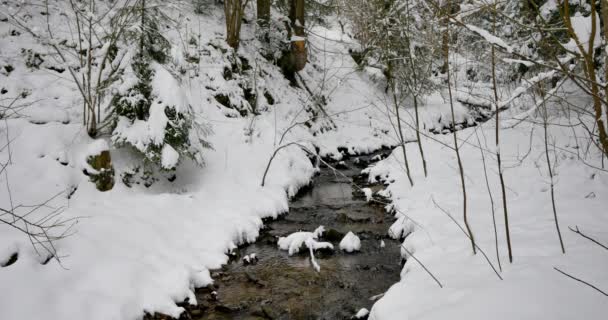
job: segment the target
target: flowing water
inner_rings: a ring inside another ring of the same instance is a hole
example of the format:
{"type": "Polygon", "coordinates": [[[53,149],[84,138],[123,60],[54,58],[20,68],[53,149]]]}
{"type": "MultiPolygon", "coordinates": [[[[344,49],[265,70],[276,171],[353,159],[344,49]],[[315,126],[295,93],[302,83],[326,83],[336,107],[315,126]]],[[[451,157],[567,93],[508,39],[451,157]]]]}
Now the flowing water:
{"type": "MultiPolygon", "coordinates": [[[[223,268],[212,272],[215,283],[213,287],[196,290],[199,305],[195,307],[183,305],[188,309],[184,317],[195,319],[349,319],[361,308],[370,309],[376,299],[398,280],[401,268],[400,243],[387,237],[387,231],[394,219],[386,212],[381,204],[367,203],[362,193],[352,186],[351,179],[376,191],[381,189],[383,185],[368,185],[366,177],[360,175],[362,164],[355,165],[355,157],[340,165],[340,171],[345,177],[328,168],[323,168],[310,187],[303,191],[291,201],[289,212],[276,220],[267,221],[258,241],[236,249],[230,263],[223,268]],[[298,231],[313,231],[322,224],[327,231],[321,240],[331,242],[336,250],[332,252],[317,252],[315,256],[322,269],[317,273],[311,265],[308,249],[303,248],[300,254],[289,256],[287,252],[278,249],[277,238],[298,231]],[[350,230],[361,239],[361,252],[349,254],[339,251],[339,240],[350,230]],[[259,260],[253,264],[247,264],[241,259],[253,252],[259,260]]],[[[358,157],[357,162],[367,163],[374,155],[358,157]]]]}

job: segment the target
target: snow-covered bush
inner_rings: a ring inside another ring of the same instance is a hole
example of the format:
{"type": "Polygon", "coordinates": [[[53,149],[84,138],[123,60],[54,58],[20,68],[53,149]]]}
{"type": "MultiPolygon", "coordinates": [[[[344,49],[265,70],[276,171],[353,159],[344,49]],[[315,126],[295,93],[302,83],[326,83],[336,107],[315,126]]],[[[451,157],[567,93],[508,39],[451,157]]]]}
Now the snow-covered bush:
{"type": "Polygon", "coordinates": [[[165,170],[175,169],[183,156],[193,159],[198,164],[203,165],[202,149],[211,147],[204,139],[209,130],[196,119],[184,93],[180,91],[179,83],[170,72],[157,63],[148,61],[139,54],[135,59],[129,71],[133,72],[134,79],[125,81],[125,90],[115,96],[112,104],[113,110],[110,118],[112,122],[112,143],[118,147],[128,146],[132,147],[144,156],[146,161],[156,165],[165,170]]]}
{"type": "Polygon", "coordinates": [[[149,3],[147,8],[144,4],[135,7],[138,24],[134,25],[126,35],[125,41],[135,43],[131,50],[131,64],[124,70],[120,84],[117,88],[110,105],[111,110],[106,120],[111,130],[111,142],[118,147],[131,147],[143,156],[144,172],[154,172],[153,167],[163,170],[174,170],[184,157],[190,158],[200,165],[203,164],[202,150],[211,146],[204,139],[209,130],[195,117],[186,94],[182,89],[178,78],[169,71],[170,67],[164,64],[168,63],[171,44],[160,31],[159,22],[164,16],[155,3],[149,3]],[[153,168],[147,168],[151,164],[153,168]]]}

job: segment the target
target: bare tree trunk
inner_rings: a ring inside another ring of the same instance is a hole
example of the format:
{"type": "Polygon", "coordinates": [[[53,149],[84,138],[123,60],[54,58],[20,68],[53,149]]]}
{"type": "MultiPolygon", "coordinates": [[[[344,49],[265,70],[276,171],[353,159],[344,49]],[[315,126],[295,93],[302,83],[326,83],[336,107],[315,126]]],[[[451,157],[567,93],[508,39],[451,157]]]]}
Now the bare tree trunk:
{"type": "MultiPolygon", "coordinates": [[[[604,43],[608,43],[608,0],[601,0],[601,11],[604,29],[603,37],[604,43]]],[[[608,81],[608,53],[605,58],[605,77],[604,81],[608,81]]],[[[608,150],[606,147],[608,142],[603,144],[604,148],[604,155],[608,158],[608,150]]],[[[604,96],[608,98],[608,86],[604,86],[604,96]]],[[[608,119],[608,106],[606,106],[606,119],[608,119]]],[[[606,125],[608,128],[608,123],[606,125]]]]}
{"type": "Polygon", "coordinates": [[[226,24],[226,40],[229,46],[230,46],[236,50],[238,49],[240,42],[240,34],[242,19],[243,11],[244,7],[243,0],[224,0],[224,8],[226,24]]]}
{"type": "Polygon", "coordinates": [[[399,104],[396,92],[394,80],[391,73],[391,61],[389,63],[388,79],[392,94],[394,104],[395,112],[397,119],[399,137],[402,149],[405,167],[407,176],[411,186],[415,186],[411,175],[407,154],[406,147],[406,143],[404,138],[401,124],[401,120],[399,108],[399,104]]]}
{"type": "MultiPolygon", "coordinates": [[[[598,128],[599,136],[599,140],[603,154],[608,157],[608,123],[605,124],[603,119],[604,113],[602,99],[599,95],[600,89],[596,75],[595,66],[595,38],[597,26],[597,6],[594,0],[590,2],[591,12],[591,23],[590,38],[588,41],[588,46],[586,49],[573,28],[570,16],[569,4],[569,0],[564,0],[563,5],[562,18],[570,36],[576,44],[583,58],[584,64],[584,71],[593,101],[593,105],[595,113],[595,120],[598,128]]],[[[608,13],[605,8],[602,11],[602,15],[608,16],[608,13]]],[[[608,107],[604,114],[608,119],[608,107]]],[[[602,4],[606,4],[607,0],[602,0],[602,4]]],[[[605,92],[608,92],[608,88],[605,88],[605,92]]],[[[608,76],[608,71],[606,72],[608,76]]]]}
{"type": "Polygon", "coordinates": [[[548,172],[550,180],[550,188],[552,208],[557,232],[562,252],[565,254],[565,249],[561,233],[557,214],[556,209],[554,189],[554,182],[553,171],[551,162],[549,154],[548,131],[548,112],[546,104],[545,94],[541,83],[539,86],[540,91],[543,96],[541,97],[543,106],[543,120],[544,138],[545,154],[548,168],[548,172]]]}
{"type": "Polygon", "coordinates": [[[290,0],[290,11],[289,16],[291,23],[291,27],[293,31],[291,42],[291,49],[293,56],[293,63],[294,71],[299,71],[303,69],[307,62],[306,32],[305,31],[305,0],[290,0]]]}
{"type": "Polygon", "coordinates": [[[424,153],[421,139],[420,128],[419,114],[418,107],[418,100],[417,96],[414,96],[414,102],[416,129],[416,133],[418,144],[419,149],[423,165],[423,168],[425,177],[429,176],[428,175],[427,170],[427,165],[424,153]]]}
{"type": "Polygon", "coordinates": [[[95,11],[95,0],[90,0],[90,5],[89,9],[91,13],[88,19],[89,29],[88,39],[88,43],[87,70],[87,82],[86,88],[88,96],[87,106],[88,106],[90,116],[87,129],[89,136],[94,138],[97,133],[97,125],[95,109],[95,105],[93,104],[92,93],[92,85],[91,80],[93,64],[93,51],[93,14],[95,11]]]}
{"type": "Polygon", "coordinates": [[[270,0],[257,0],[257,18],[258,24],[262,27],[267,27],[269,26],[271,5],[272,1],[270,0]]]}
{"type": "MultiPolygon", "coordinates": [[[[443,46],[444,60],[444,65],[447,66],[446,72],[447,76],[448,89],[452,121],[454,128],[453,133],[454,147],[456,154],[459,170],[463,199],[463,220],[470,238],[473,254],[476,254],[476,249],[475,238],[468,222],[467,207],[467,199],[466,186],[463,166],[460,153],[457,135],[457,131],[455,127],[455,119],[453,99],[451,84],[451,77],[449,67],[449,41],[443,46]]],[[[445,24],[444,38],[449,40],[449,22],[446,17],[445,24]]],[[[447,0],[448,7],[451,7],[451,0],[447,0]]]]}
{"type": "MultiPolygon", "coordinates": [[[[499,268],[502,273],[502,268],[499,251],[498,237],[496,219],[494,198],[490,187],[484,150],[481,146],[481,141],[479,138],[478,130],[475,131],[481,155],[483,165],[485,182],[489,197],[490,200],[492,217],[494,233],[495,245],[495,252],[499,268]]],[[[484,143],[486,140],[484,134],[484,143]]]]}
{"type": "MultiPolygon", "coordinates": [[[[500,147],[500,140],[499,136],[500,132],[500,122],[499,118],[500,112],[498,104],[499,99],[496,78],[496,56],[495,47],[493,44],[491,49],[492,69],[492,74],[494,97],[496,112],[495,144],[496,146],[497,162],[501,187],[503,210],[508,251],[509,260],[512,264],[513,260],[512,250],[508,214],[508,208],[507,203],[505,182],[502,167],[502,163],[500,147]]],[[[495,34],[496,26],[496,0],[493,6],[493,28],[495,34]]]]}
{"type": "MultiPolygon", "coordinates": [[[[411,91],[414,100],[414,104],[416,133],[418,144],[419,149],[423,165],[423,169],[425,177],[428,176],[426,159],[425,159],[422,142],[421,140],[420,129],[419,113],[418,106],[418,95],[420,92],[421,87],[418,79],[418,75],[411,50],[408,45],[408,60],[410,64],[412,76],[413,86],[410,91],[411,91]]],[[[408,43],[412,43],[410,38],[411,34],[409,19],[410,13],[410,9],[409,2],[410,1],[406,0],[406,6],[408,17],[406,18],[408,43]]]]}

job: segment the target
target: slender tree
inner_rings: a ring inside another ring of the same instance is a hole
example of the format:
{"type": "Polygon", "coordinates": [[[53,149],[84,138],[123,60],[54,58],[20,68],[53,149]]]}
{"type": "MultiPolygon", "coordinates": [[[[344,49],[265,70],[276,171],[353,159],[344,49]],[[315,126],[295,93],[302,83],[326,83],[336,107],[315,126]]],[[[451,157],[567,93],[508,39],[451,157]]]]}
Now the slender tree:
{"type": "MultiPolygon", "coordinates": [[[[475,238],[469,224],[467,210],[467,195],[463,164],[461,159],[460,150],[458,142],[457,131],[455,127],[455,117],[453,97],[451,83],[451,75],[449,65],[450,46],[449,41],[443,45],[444,65],[448,67],[446,68],[448,91],[452,123],[454,127],[453,134],[454,148],[456,155],[459,170],[463,200],[463,217],[464,223],[470,238],[473,254],[476,254],[476,249],[475,238]]],[[[450,25],[448,17],[451,13],[451,0],[448,0],[445,7],[444,18],[444,38],[449,40],[450,34],[450,25]]]]}
{"type": "Polygon", "coordinates": [[[541,93],[541,98],[543,123],[544,137],[545,156],[546,160],[550,184],[550,191],[552,208],[556,229],[560,244],[561,250],[565,255],[565,250],[564,243],[562,237],[557,214],[556,206],[554,177],[552,164],[550,159],[549,150],[548,119],[549,118],[548,111],[546,103],[545,94],[542,83],[539,83],[539,90],[541,93]]]}
{"type": "MultiPolygon", "coordinates": [[[[492,82],[494,98],[495,111],[495,140],[498,171],[500,180],[505,228],[508,249],[509,261],[513,262],[512,248],[509,224],[508,209],[505,182],[503,170],[500,147],[500,112],[498,91],[496,77],[496,48],[494,44],[491,44],[491,56],[492,78],[492,82]]],[[[497,5],[496,0],[493,4],[492,13],[493,18],[492,23],[494,34],[496,31],[496,25],[497,5]]]]}

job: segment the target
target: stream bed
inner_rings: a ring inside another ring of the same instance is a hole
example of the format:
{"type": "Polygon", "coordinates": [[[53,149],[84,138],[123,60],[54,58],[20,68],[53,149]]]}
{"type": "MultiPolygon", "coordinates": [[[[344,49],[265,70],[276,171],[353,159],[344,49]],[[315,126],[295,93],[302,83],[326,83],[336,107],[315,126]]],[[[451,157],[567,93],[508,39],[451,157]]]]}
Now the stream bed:
{"type": "Polygon", "coordinates": [[[339,164],[333,163],[345,177],[324,166],[309,187],[299,193],[290,203],[290,211],[276,220],[267,220],[257,242],[239,247],[234,251],[230,262],[221,269],[212,271],[215,282],[213,286],[196,290],[198,306],[183,305],[187,310],[185,317],[193,319],[350,319],[362,308],[370,309],[374,302],[393,284],[399,281],[401,267],[400,242],[389,238],[387,232],[394,219],[391,214],[386,213],[382,204],[366,202],[364,194],[351,185],[350,178],[359,185],[369,187],[375,192],[384,188],[381,184],[368,184],[367,178],[359,173],[373,159],[385,156],[389,151],[384,150],[375,154],[350,158],[339,164]],[[290,257],[286,251],[278,250],[277,239],[298,231],[312,231],[322,225],[327,229],[320,241],[331,242],[335,248],[334,252],[318,251],[314,254],[321,268],[319,273],[312,267],[308,249],[302,248],[299,253],[290,257]],[[361,239],[361,251],[354,253],[346,253],[339,250],[340,239],[351,230],[361,239]],[[243,258],[254,253],[258,260],[247,264],[243,258]]]}

